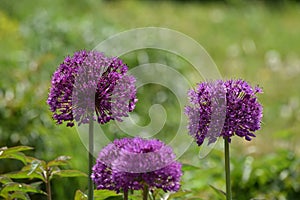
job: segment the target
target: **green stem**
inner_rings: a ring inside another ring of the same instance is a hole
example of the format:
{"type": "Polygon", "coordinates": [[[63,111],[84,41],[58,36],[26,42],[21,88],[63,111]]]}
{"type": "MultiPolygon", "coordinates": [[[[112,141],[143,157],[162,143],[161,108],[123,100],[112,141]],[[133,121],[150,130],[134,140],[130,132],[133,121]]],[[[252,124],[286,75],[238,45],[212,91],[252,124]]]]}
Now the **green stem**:
{"type": "Polygon", "coordinates": [[[48,199],[47,197],[48,200],[52,200],[52,199],[51,195],[52,197],[51,191],[51,187],[50,182],[47,182],[46,185],[47,191],[47,195],[48,199]]]}
{"type": "Polygon", "coordinates": [[[153,200],[157,199],[155,197],[155,196],[154,192],[152,192],[152,196],[153,200]]]}
{"type": "Polygon", "coordinates": [[[49,178],[50,180],[49,176],[50,178],[49,171],[48,170],[50,169],[47,169],[46,185],[47,196],[47,200],[52,200],[51,188],[51,184],[49,178]]]}
{"type": "Polygon", "coordinates": [[[94,186],[91,177],[93,164],[93,160],[94,144],[94,137],[93,133],[94,131],[93,120],[91,117],[89,120],[89,153],[88,161],[89,163],[89,170],[88,176],[89,174],[88,181],[88,200],[92,200],[94,199],[93,194],[94,186]]]}
{"type": "Polygon", "coordinates": [[[225,154],[225,167],[226,183],[226,200],[232,200],[231,188],[230,175],[230,160],[229,145],[228,138],[224,138],[225,154]]]}
{"type": "Polygon", "coordinates": [[[143,190],[143,200],[147,200],[148,198],[149,188],[147,184],[145,184],[143,190]]]}
{"type": "Polygon", "coordinates": [[[124,198],[122,199],[127,200],[128,200],[128,189],[125,189],[123,192],[123,196],[124,198]]]}

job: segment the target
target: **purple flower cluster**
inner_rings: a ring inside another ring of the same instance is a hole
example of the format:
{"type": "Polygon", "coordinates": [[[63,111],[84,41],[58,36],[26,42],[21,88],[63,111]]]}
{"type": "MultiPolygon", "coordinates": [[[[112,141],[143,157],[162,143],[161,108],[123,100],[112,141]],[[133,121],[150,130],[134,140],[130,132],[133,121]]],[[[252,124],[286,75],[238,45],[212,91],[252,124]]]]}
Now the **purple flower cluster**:
{"type": "Polygon", "coordinates": [[[189,119],[189,123],[188,128],[190,133],[196,140],[199,146],[203,143],[204,139],[208,136],[209,142],[213,142],[220,136],[229,138],[235,135],[242,137],[249,141],[253,138],[250,137],[255,137],[254,132],[260,129],[263,109],[256,96],[257,93],[262,93],[262,90],[258,87],[253,88],[244,80],[239,79],[237,80],[233,80],[209,82],[205,82],[198,84],[197,89],[188,91],[189,98],[191,105],[185,107],[185,113],[189,119]]]}
{"type": "Polygon", "coordinates": [[[53,117],[57,123],[67,122],[67,126],[74,126],[74,120],[80,123],[88,123],[95,111],[98,118],[92,118],[102,124],[115,119],[120,121],[122,117],[129,115],[127,113],[133,110],[137,100],[136,97],[135,78],[126,74],[128,69],[121,59],[105,57],[104,54],[96,51],[87,51],[83,50],[74,53],[72,57],[66,57],[63,62],[55,72],[52,78],[52,84],[47,102],[49,104],[50,108],[53,113],[53,117]]]}
{"type": "Polygon", "coordinates": [[[93,168],[92,178],[98,189],[104,189],[113,190],[117,192],[121,190],[125,191],[130,189],[135,190],[143,189],[145,184],[151,189],[158,188],[162,189],[165,191],[177,191],[180,186],[180,178],[182,174],[180,163],[175,161],[175,155],[171,147],[167,146],[162,142],[156,139],[152,139],[148,140],[140,138],[126,138],[122,139],[118,139],[113,142],[102,149],[93,168]]]}

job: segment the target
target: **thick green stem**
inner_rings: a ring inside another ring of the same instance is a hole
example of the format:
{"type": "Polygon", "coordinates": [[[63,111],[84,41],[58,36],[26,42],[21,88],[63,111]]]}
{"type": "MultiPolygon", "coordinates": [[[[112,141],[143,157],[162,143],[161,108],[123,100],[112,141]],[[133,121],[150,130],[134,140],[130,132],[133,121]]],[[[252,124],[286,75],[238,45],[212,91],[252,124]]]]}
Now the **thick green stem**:
{"type": "Polygon", "coordinates": [[[229,143],[228,138],[224,138],[225,154],[225,167],[226,183],[226,200],[232,200],[231,188],[230,175],[230,158],[229,147],[229,143]]]}
{"type": "Polygon", "coordinates": [[[88,200],[92,200],[94,199],[93,194],[94,186],[91,177],[93,164],[93,160],[94,144],[94,132],[93,128],[94,128],[93,124],[93,120],[94,119],[90,118],[89,123],[89,154],[88,161],[89,163],[88,168],[89,166],[88,172],[89,170],[88,176],[89,174],[88,181],[88,200]]]}
{"type": "Polygon", "coordinates": [[[143,200],[147,200],[148,198],[149,188],[147,184],[145,184],[143,190],[143,200]]]}
{"type": "Polygon", "coordinates": [[[128,200],[128,189],[125,189],[123,192],[123,198],[124,200],[128,200]]]}
{"type": "Polygon", "coordinates": [[[52,200],[52,199],[51,195],[52,197],[51,191],[51,187],[50,182],[47,182],[46,185],[47,190],[46,188],[47,192],[47,198],[48,200],[52,200]]]}

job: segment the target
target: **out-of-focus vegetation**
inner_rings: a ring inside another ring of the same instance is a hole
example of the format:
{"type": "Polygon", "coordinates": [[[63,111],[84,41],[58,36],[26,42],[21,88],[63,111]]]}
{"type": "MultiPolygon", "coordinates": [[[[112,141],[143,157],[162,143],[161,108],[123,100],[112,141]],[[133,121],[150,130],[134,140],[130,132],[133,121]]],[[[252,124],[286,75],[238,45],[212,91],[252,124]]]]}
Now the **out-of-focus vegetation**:
{"type": "MultiPolygon", "coordinates": [[[[0,0],[0,146],[28,145],[34,147],[35,151],[30,153],[37,157],[50,160],[62,154],[72,157],[71,167],[87,172],[87,153],[75,129],[55,125],[46,102],[52,74],[66,55],[72,55],[74,51],[81,49],[92,49],[100,42],[112,35],[135,27],[158,26],[177,30],[195,39],[205,48],[217,65],[224,78],[242,78],[263,87],[264,93],[258,97],[264,106],[264,115],[262,129],[253,141],[245,142],[238,138],[233,140],[231,146],[233,193],[235,199],[249,199],[253,198],[272,199],[296,199],[300,194],[299,158],[300,102],[299,86],[300,82],[300,4],[294,1],[279,1],[275,4],[258,1],[251,3],[244,1],[232,1],[209,3],[200,3],[196,1],[103,1],[89,0],[85,1],[57,0],[32,1],[26,0],[22,1],[0,0]]],[[[184,165],[183,190],[192,192],[199,199],[217,199],[217,195],[209,185],[224,189],[223,160],[221,150],[215,150],[203,160],[196,159],[197,166],[184,165]]],[[[138,91],[139,100],[135,113],[140,119],[139,124],[149,123],[148,111],[151,104],[158,103],[164,105],[168,115],[166,126],[157,136],[164,139],[167,132],[171,134],[176,130],[181,110],[173,94],[165,88],[155,85],[147,85],[138,91]],[[163,95],[167,98],[157,98],[163,95]]],[[[87,182],[84,178],[53,180],[53,199],[72,199],[77,189],[85,191],[87,182]]],[[[165,52],[154,52],[150,50],[146,52],[149,62],[158,60],[169,65],[173,64],[175,68],[186,74],[190,73],[191,66],[182,60],[165,52]]],[[[21,163],[0,159],[0,174],[19,169],[21,163]]],[[[139,64],[139,53],[146,51],[141,50],[122,57],[131,69],[139,64]]],[[[118,129],[108,126],[103,127],[107,135],[118,136],[118,129]]],[[[194,143],[189,151],[196,153],[191,155],[197,156],[197,148],[194,143]]],[[[183,163],[188,163],[193,158],[187,156],[182,158],[183,163]]],[[[187,199],[191,194],[187,193],[185,197],[174,197],[174,199],[187,199]]]]}
{"type": "MultiPolygon", "coordinates": [[[[64,169],[71,157],[65,156],[60,156],[48,162],[32,157],[26,156],[22,151],[30,150],[33,148],[26,146],[15,146],[10,148],[4,147],[0,148],[0,160],[5,159],[14,159],[21,162],[24,166],[18,171],[11,172],[1,175],[0,176],[0,197],[1,197],[7,200],[24,199],[31,199],[28,193],[32,194],[34,193],[44,195],[51,197],[51,186],[53,178],[62,177],[78,177],[82,176],[86,177],[87,175],[79,171],[75,170],[64,169]],[[27,184],[18,182],[14,182],[15,179],[20,179],[24,180],[27,184]],[[39,189],[41,185],[46,192],[41,189],[39,189]]],[[[42,197],[36,197],[37,199],[42,197]]]]}

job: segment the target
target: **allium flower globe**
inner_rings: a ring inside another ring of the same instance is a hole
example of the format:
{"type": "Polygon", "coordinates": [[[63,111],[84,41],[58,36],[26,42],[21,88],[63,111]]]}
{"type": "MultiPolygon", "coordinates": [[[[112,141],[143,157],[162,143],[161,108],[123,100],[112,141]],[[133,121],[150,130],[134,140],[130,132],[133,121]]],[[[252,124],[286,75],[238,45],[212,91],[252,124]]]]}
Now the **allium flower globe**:
{"type": "Polygon", "coordinates": [[[185,113],[189,119],[188,127],[190,135],[194,137],[199,146],[203,143],[205,138],[208,137],[209,142],[214,142],[218,136],[226,137],[230,140],[231,137],[235,135],[242,137],[249,141],[254,137],[255,137],[254,132],[261,128],[262,111],[263,109],[256,96],[257,93],[262,93],[262,90],[258,87],[253,88],[244,80],[239,79],[237,80],[231,80],[223,81],[221,80],[213,82],[205,82],[198,84],[195,90],[191,90],[188,92],[190,103],[190,105],[185,107],[185,113]],[[217,126],[221,127],[218,133],[212,133],[208,134],[209,130],[217,130],[217,126]],[[215,120],[215,123],[222,122],[222,124],[212,124],[212,115],[215,118],[219,117],[219,119],[215,120]]]}
{"type": "Polygon", "coordinates": [[[103,55],[105,54],[95,51],[87,51],[83,50],[74,53],[72,57],[67,56],[52,76],[52,84],[47,102],[49,104],[50,108],[53,113],[53,117],[59,125],[60,124],[67,121],[67,126],[74,126],[74,121],[78,121],[79,125],[82,123],[88,123],[95,111],[97,116],[98,117],[92,119],[102,124],[115,119],[120,121],[122,117],[129,115],[126,113],[133,111],[136,101],[135,77],[127,75],[127,67],[119,58],[110,58],[103,55]]]}
{"type": "Polygon", "coordinates": [[[132,190],[139,190],[144,188],[145,184],[151,189],[158,188],[162,189],[165,191],[177,191],[180,186],[180,180],[182,173],[180,163],[175,161],[175,155],[171,147],[156,139],[152,139],[148,140],[140,138],[126,138],[122,139],[118,139],[108,145],[102,149],[93,168],[92,179],[98,189],[104,189],[113,190],[117,192],[132,190]]]}

